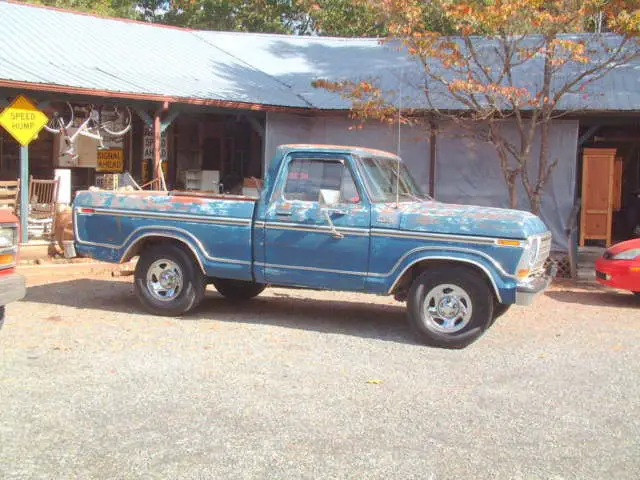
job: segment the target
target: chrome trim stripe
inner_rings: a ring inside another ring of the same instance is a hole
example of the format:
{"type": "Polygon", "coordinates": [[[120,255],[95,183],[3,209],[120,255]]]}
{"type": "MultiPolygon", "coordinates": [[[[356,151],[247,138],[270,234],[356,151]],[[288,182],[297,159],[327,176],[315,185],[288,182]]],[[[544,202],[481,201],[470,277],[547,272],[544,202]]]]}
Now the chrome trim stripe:
{"type": "Polygon", "coordinates": [[[207,223],[227,225],[240,225],[247,226],[251,225],[251,219],[210,216],[202,216],[190,214],[179,214],[160,212],[151,212],[132,210],[111,209],[87,207],[77,207],[80,208],[89,208],[95,211],[90,213],[77,212],[78,215],[87,215],[85,216],[95,215],[130,216],[130,217],[175,220],[180,220],[203,223],[207,223]]]}
{"type": "MultiPolygon", "coordinates": [[[[176,227],[157,225],[148,225],[139,227],[133,230],[120,245],[114,244],[108,244],[88,241],[81,238],[79,231],[76,231],[76,241],[81,244],[86,245],[121,250],[132,238],[137,233],[143,230],[156,229],[156,231],[149,232],[138,238],[131,244],[120,258],[120,263],[124,257],[125,259],[127,254],[140,239],[152,236],[163,236],[162,230],[166,230],[180,233],[191,239],[200,249],[205,257],[209,260],[214,262],[240,264],[245,265],[251,265],[251,261],[238,260],[211,256],[199,239],[186,230],[176,227]]],[[[175,236],[167,235],[172,238],[176,238],[175,236]]],[[[74,210],[74,215],[78,214],[74,210]]]]}
{"type": "Polygon", "coordinates": [[[368,274],[365,272],[360,272],[339,270],[319,268],[315,267],[308,267],[288,265],[280,265],[276,264],[260,263],[259,265],[265,268],[270,268],[289,269],[307,271],[315,271],[329,273],[333,273],[350,275],[361,276],[365,276],[368,274]]]}
{"type": "Polygon", "coordinates": [[[407,270],[417,263],[424,260],[449,260],[471,264],[472,264],[480,268],[487,276],[490,280],[497,298],[500,303],[502,303],[502,299],[498,288],[493,277],[490,273],[487,268],[478,262],[468,259],[462,259],[454,257],[446,256],[434,256],[427,259],[418,259],[408,265],[396,278],[396,279],[390,288],[388,289],[387,294],[391,294],[391,293],[399,281],[403,276],[407,270]]]}
{"type": "Polygon", "coordinates": [[[254,224],[255,227],[262,228],[265,226],[265,222],[263,221],[255,221],[254,224]]]}
{"type": "Polygon", "coordinates": [[[496,245],[499,238],[472,236],[448,234],[444,234],[424,232],[416,232],[408,231],[372,228],[371,233],[372,236],[390,237],[405,238],[423,240],[430,240],[456,242],[492,245],[496,245]]]}
{"type": "MultiPolygon", "coordinates": [[[[329,226],[321,225],[314,225],[299,223],[273,222],[265,222],[266,229],[290,230],[294,231],[317,232],[324,232],[328,233],[332,231],[329,226]]],[[[340,227],[336,226],[336,229],[341,233],[358,236],[369,236],[369,231],[367,228],[347,227],[340,227]]]]}

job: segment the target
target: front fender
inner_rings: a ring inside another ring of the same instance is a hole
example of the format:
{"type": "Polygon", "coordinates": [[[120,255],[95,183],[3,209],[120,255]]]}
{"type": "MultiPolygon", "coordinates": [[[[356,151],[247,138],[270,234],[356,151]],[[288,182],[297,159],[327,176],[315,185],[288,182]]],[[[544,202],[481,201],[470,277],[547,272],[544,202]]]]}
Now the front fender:
{"type": "Polygon", "coordinates": [[[456,262],[476,267],[484,273],[492,286],[498,300],[502,303],[510,304],[515,302],[515,296],[517,281],[516,277],[506,272],[496,260],[487,254],[470,248],[458,247],[423,246],[415,248],[401,257],[390,271],[370,274],[370,281],[374,284],[378,284],[378,288],[389,295],[411,267],[419,263],[433,261],[441,261],[456,262]]]}

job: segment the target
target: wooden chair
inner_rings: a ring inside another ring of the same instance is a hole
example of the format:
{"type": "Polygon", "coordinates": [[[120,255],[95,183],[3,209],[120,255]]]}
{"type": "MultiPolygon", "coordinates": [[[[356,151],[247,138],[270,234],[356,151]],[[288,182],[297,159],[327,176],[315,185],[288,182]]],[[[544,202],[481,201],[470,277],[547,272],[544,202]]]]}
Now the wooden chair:
{"type": "Polygon", "coordinates": [[[7,209],[16,212],[17,210],[19,191],[19,180],[14,181],[0,181],[0,209],[7,209]]]}
{"type": "Polygon", "coordinates": [[[29,189],[29,214],[27,223],[29,234],[45,236],[45,234],[52,235],[55,230],[56,206],[59,184],[59,178],[52,180],[46,180],[34,179],[31,175],[29,189]]]}
{"type": "Polygon", "coordinates": [[[144,190],[147,189],[153,191],[166,191],[166,188],[163,188],[163,183],[161,179],[160,178],[156,178],[142,185],[140,185],[140,189],[144,190]]]}

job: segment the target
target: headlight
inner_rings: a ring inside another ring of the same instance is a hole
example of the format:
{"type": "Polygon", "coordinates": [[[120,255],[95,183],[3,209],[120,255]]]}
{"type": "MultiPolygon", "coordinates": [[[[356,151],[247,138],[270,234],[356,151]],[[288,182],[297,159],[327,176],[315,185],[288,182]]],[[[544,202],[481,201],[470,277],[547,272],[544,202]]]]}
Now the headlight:
{"type": "Polygon", "coordinates": [[[525,278],[530,275],[531,268],[535,262],[536,256],[534,250],[534,246],[531,241],[528,241],[525,247],[517,267],[516,270],[516,274],[518,278],[525,278]]]}
{"type": "Polygon", "coordinates": [[[637,249],[632,249],[617,253],[617,254],[613,255],[612,259],[617,260],[632,260],[640,256],[640,248],[635,248],[637,249]]]}
{"type": "Polygon", "coordinates": [[[17,243],[17,228],[13,227],[5,226],[0,226],[0,249],[4,249],[14,247],[17,243]]]}

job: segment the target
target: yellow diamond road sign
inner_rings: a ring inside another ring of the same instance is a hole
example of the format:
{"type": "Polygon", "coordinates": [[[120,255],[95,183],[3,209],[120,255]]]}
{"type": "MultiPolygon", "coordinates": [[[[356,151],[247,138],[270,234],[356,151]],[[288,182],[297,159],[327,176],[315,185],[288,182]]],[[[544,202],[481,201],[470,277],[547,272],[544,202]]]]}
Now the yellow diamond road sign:
{"type": "Polygon", "coordinates": [[[48,121],[47,116],[42,112],[26,98],[21,95],[16,98],[11,105],[4,110],[0,115],[0,125],[6,129],[21,145],[26,146],[32,141],[48,121]]]}

